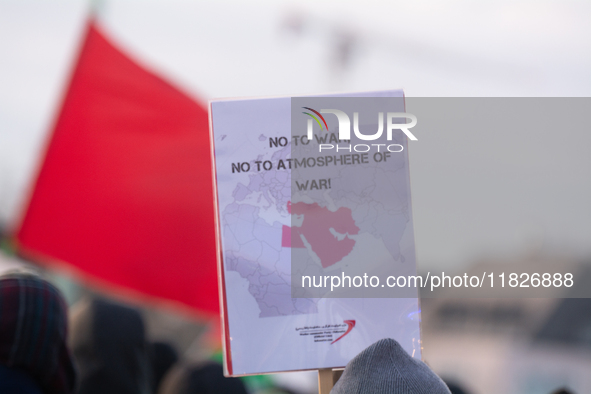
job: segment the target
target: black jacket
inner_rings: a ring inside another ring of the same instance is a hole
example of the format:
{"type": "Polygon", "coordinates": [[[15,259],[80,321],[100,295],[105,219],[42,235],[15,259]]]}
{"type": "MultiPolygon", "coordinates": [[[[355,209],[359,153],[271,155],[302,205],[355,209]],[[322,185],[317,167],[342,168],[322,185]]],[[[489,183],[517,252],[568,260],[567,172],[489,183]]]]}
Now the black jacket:
{"type": "Polygon", "coordinates": [[[103,300],[92,300],[78,309],[71,319],[71,346],[79,373],[79,394],[152,394],[151,387],[150,364],[143,320],[139,311],[103,300]]]}

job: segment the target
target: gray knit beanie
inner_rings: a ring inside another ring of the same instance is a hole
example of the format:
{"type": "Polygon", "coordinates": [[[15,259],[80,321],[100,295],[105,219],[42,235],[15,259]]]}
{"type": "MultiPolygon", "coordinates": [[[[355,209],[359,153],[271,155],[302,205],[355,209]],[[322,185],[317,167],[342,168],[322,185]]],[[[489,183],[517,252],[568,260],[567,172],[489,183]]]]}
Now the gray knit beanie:
{"type": "Polygon", "coordinates": [[[351,360],[347,365],[341,377],[332,390],[330,394],[450,394],[449,390],[443,381],[422,362],[413,358],[393,339],[382,339],[367,348],[351,360]]]}

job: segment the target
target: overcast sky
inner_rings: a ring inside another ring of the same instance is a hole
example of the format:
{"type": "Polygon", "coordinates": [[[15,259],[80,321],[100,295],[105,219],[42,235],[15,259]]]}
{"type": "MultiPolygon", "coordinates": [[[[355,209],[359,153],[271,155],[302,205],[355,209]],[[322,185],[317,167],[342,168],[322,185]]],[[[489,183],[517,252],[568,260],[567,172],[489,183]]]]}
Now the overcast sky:
{"type": "MultiPolygon", "coordinates": [[[[172,81],[198,100],[222,97],[273,95],[296,95],[328,92],[403,88],[410,97],[455,96],[591,96],[591,2],[585,1],[449,1],[362,1],[207,1],[110,0],[98,2],[100,22],[111,39],[140,62],[172,81]],[[337,62],[339,44],[349,43],[349,60],[344,65],[337,62]]],[[[465,263],[481,255],[521,253],[534,244],[579,255],[591,255],[591,180],[591,156],[580,147],[591,145],[590,130],[570,130],[568,144],[554,151],[550,161],[539,154],[557,141],[554,135],[541,135],[534,145],[525,135],[512,141],[514,153],[501,161],[485,136],[474,136],[467,145],[465,136],[453,135],[425,140],[411,160],[418,255],[424,264],[465,263]],[[490,177],[490,190],[503,190],[520,196],[515,202],[499,209],[481,209],[475,218],[475,203],[459,196],[487,199],[487,188],[475,195],[466,167],[479,174],[504,174],[490,177]],[[432,194],[433,186],[441,182],[443,168],[450,177],[446,200],[432,194]],[[536,163],[533,176],[525,179],[519,175],[525,163],[536,163]],[[547,179],[560,179],[560,194],[547,179]]],[[[87,1],[0,0],[0,221],[13,223],[39,159],[39,152],[58,109],[90,6],[87,1]]]]}

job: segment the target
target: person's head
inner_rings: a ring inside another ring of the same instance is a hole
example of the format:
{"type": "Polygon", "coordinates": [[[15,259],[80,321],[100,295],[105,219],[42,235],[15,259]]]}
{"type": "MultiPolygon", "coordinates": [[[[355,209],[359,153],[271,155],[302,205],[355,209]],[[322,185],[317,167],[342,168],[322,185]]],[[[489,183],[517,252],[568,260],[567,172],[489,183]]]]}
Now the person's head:
{"type": "Polygon", "coordinates": [[[147,394],[152,393],[150,364],[143,320],[140,314],[137,310],[104,300],[96,299],[91,301],[85,300],[74,308],[71,315],[71,344],[76,364],[80,373],[80,382],[78,394],[102,394],[106,393],[129,394],[147,394]]]}
{"type": "Polygon", "coordinates": [[[413,358],[393,339],[383,339],[368,347],[352,359],[347,365],[342,375],[333,388],[330,394],[450,394],[449,390],[443,381],[422,362],[413,358]]]}
{"type": "Polygon", "coordinates": [[[164,342],[157,342],[149,343],[149,351],[152,369],[153,391],[156,392],[163,378],[170,369],[178,360],[178,355],[174,347],[168,343],[164,342]]]}
{"type": "Polygon", "coordinates": [[[216,363],[208,363],[201,365],[177,365],[166,375],[157,394],[216,394],[220,393],[229,394],[247,394],[247,390],[242,382],[239,378],[226,378],[223,374],[223,367],[216,363]]]}
{"type": "Polygon", "coordinates": [[[468,392],[460,383],[453,380],[446,380],[444,377],[444,381],[448,387],[451,393],[452,394],[468,394],[468,392]]]}
{"type": "Polygon", "coordinates": [[[574,394],[574,393],[565,387],[558,389],[557,390],[552,392],[552,394],[574,394]]]}
{"type": "Polygon", "coordinates": [[[0,276],[0,365],[4,367],[5,374],[15,371],[22,376],[30,377],[43,393],[60,394],[72,393],[75,387],[76,374],[67,344],[68,325],[67,316],[67,305],[59,290],[47,281],[28,273],[12,273],[0,276]]]}

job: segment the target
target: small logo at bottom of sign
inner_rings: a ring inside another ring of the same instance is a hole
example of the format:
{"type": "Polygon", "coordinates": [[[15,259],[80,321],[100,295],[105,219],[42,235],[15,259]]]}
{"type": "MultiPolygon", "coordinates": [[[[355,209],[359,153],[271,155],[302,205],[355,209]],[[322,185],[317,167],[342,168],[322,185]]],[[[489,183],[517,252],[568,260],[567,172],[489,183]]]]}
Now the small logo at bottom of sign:
{"type": "Polygon", "coordinates": [[[331,341],[331,345],[338,341],[350,333],[355,326],[356,322],[355,320],[345,320],[344,323],[346,323],[348,327],[348,328],[345,333],[344,333],[339,337],[332,342],[331,341]]]}

